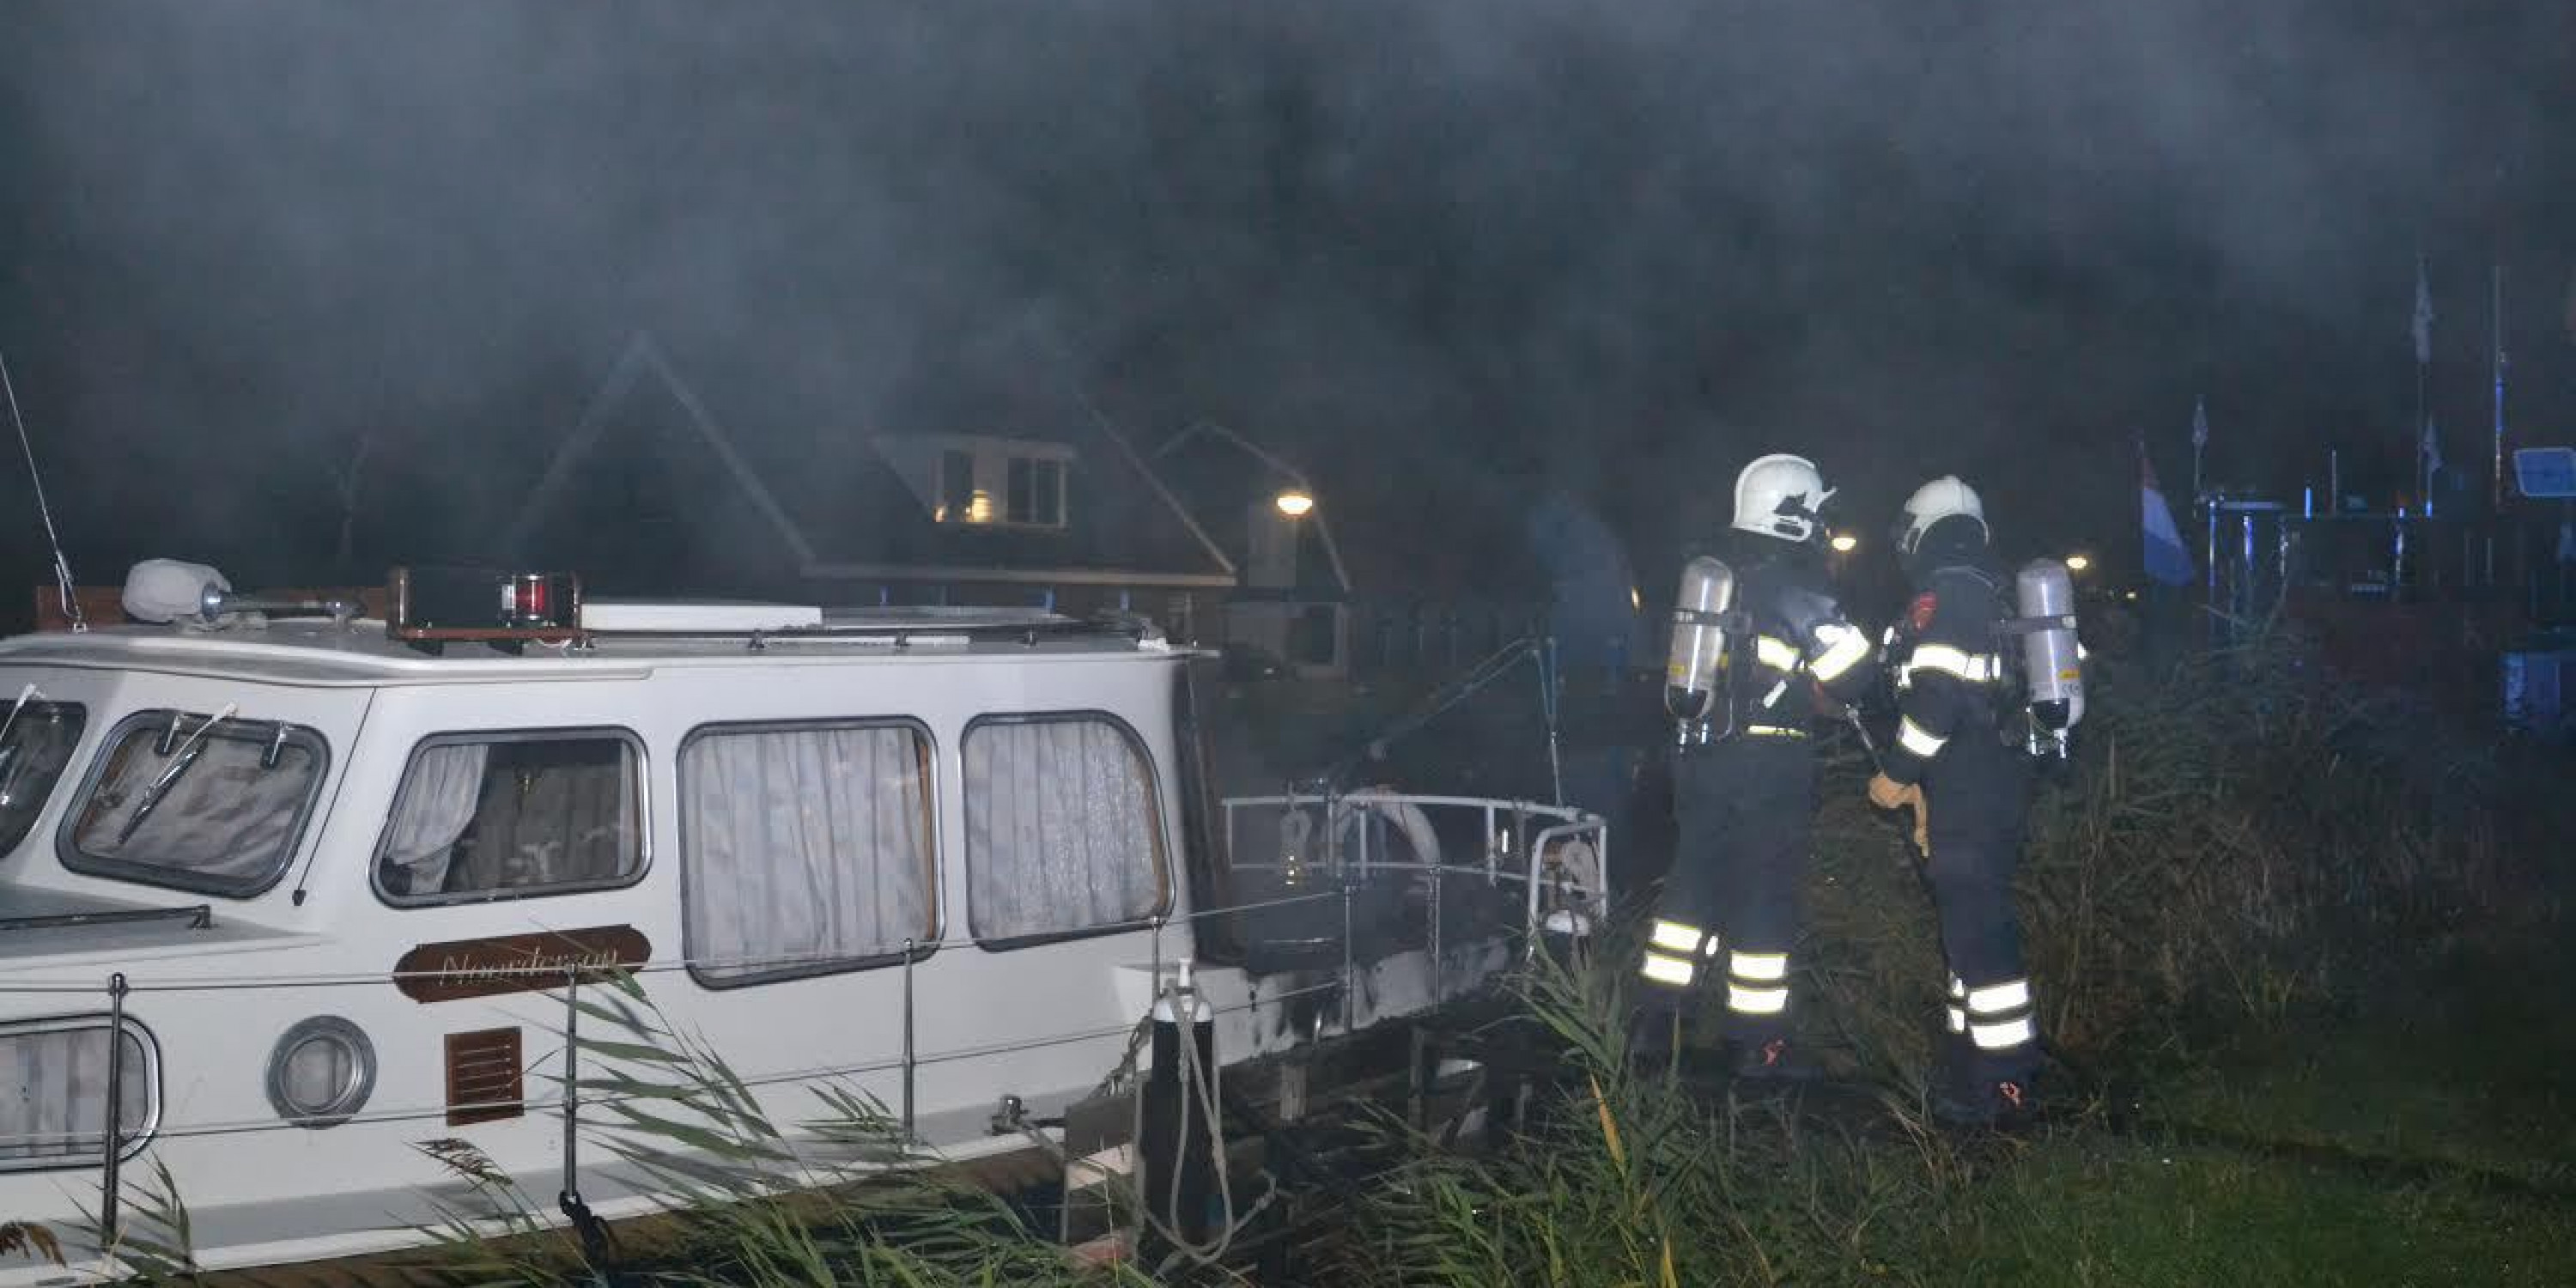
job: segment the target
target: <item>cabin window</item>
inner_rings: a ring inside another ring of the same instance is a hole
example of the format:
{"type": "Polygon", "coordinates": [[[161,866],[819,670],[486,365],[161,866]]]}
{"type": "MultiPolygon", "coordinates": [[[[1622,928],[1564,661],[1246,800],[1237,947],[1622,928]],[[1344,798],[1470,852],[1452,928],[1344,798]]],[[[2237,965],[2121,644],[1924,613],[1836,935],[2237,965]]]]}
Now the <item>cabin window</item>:
{"type": "Polygon", "coordinates": [[[628,884],[640,876],[645,860],[640,748],[633,735],[612,729],[441,735],[415,749],[378,850],[374,876],[379,893],[391,903],[410,905],[542,895],[628,884]]]}
{"type": "Polygon", "coordinates": [[[28,834],[70,760],[85,726],[85,711],[80,705],[23,699],[10,709],[0,727],[0,857],[14,852],[28,834]]]}
{"type": "Polygon", "coordinates": [[[1153,770],[1140,740],[1124,725],[1100,714],[987,718],[969,726],[962,747],[970,930],[983,946],[998,947],[1133,927],[1168,907],[1168,867],[1153,770]]]}
{"type": "Polygon", "coordinates": [[[912,723],[851,721],[816,724],[709,727],[691,735],[679,758],[686,953],[701,984],[718,987],[856,969],[902,960],[907,941],[926,946],[937,940],[935,834],[931,800],[931,742],[925,730],[912,723]]]}
{"type": "Polygon", "coordinates": [[[58,847],[66,865],[79,871],[225,896],[246,897],[264,890],[284,873],[314,804],[327,759],[325,743],[314,730],[266,721],[161,710],[130,716],[112,732],[89,781],[82,807],[66,820],[58,847]]]}
{"type": "Polygon", "coordinates": [[[116,1118],[120,1154],[130,1158],[156,1130],[161,1106],[159,1052],[149,1033],[130,1018],[114,1029],[107,1014],[0,1024],[0,1067],[14,1074],[0,1089],[13,1094],[0,1094],[0,1173],[98,1165],[105,1158],[111,1032],[117,1035],[119,1109],[116,1118]]]}

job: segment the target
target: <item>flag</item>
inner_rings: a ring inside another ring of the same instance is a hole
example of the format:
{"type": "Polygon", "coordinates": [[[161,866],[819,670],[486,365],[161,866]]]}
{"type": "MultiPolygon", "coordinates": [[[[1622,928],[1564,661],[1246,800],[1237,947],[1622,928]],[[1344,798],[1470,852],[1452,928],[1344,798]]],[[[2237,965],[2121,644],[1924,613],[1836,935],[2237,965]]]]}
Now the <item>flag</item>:
{"type": "Polygon", "coordinates": [[[2205,447],[2209,438],[2209,427],[2204,397],[2196,401],[2192,427],[2192,441],[2195,447],[2205,447]]]}
{"type": "Polygon", "coordinates": [[[2412,335],[2416,360],[2419,366],[2429,364],[2431,357],[2431,331],[2433,312],[2428,282],[2423,261],[2419,255],[2418,276],[2412,323],[2412,335]]]}
{"type": "Polygon", "coordinates": [[[2178,528],[2141,442],[2138,452],[2142,475],[2142,543],[2145,573],[2152,580],[2172,586],[2186,585],[2193,579],[2194,569],[2178,528]]]}

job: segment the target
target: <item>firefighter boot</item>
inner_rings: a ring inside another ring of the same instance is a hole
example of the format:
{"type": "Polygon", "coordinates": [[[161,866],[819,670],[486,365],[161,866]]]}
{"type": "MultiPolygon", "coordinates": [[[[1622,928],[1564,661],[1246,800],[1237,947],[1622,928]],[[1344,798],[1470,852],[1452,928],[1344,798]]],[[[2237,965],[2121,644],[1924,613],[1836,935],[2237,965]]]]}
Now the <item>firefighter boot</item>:
{"type": "Polygon", "coordinates": [[[2035,1122],[2038,1112],[2031,1071],[2021,1069],[1997,1069],[1965,1040],[1953,1040],[1944,1044],[1941,1066],[1934,1075],[1929,1107],[1935,1119],[1948,1127],[2012,1131],[2035,1122]]]}
{"type": "Polygon", "coordinates": [[[1790,1085],[1816,1081],[1823,1072],[1784,1032],[1769,1035],[1748,1035],[1740,1039],[1730,1039],[1727,1046],[1733,1076],[1739,1081],[1757,1084],[1790,1085]]]}

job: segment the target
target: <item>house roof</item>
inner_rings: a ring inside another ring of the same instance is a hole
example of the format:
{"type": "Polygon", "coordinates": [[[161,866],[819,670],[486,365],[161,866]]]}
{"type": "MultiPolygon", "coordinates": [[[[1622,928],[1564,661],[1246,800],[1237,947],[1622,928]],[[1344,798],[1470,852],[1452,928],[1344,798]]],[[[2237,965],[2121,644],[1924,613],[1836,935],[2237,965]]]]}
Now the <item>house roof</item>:
{"type": "Polygon", "coordinates": [[[802,440],[781,432],[742,437],[681,377],[651,337],[638,335],[554,453],[502,538],[507,549],[524,557],[582,544],[567,533],[580,482],[644,471],[678,499],[668,503],[702,559],[730,560],[808,580],[1056,581],[1222,587],[1235,585],[1235,568],[1107,419],[1093,409],[1011,388],[948,396],[907,412],[920,432],[1037,440],[1069,448],[1067,524],[1060,530],[942,524],[880,446],[880,438],[905,438],[853,425],[807,430],[802,440]],[[650,440],[641,466],[629,443],[604,456],[602,445],[631,436],[650,440]]]}

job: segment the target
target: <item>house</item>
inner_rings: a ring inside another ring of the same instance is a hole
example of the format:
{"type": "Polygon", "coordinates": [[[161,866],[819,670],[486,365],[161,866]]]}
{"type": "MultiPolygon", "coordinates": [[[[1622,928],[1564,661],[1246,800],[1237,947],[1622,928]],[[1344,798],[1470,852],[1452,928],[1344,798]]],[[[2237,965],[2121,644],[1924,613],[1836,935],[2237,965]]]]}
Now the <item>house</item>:
{"type": "Polygon", "coordinates": [[[765,431],[741,436],[680,375],[648,336],[630,345],[576,424],[549,448],[548,464],[499,532],[493,555],[522,565],[576,568],[595,593],[795,596],[829,604],[1035,605],[1063,612],[1130,611],[1156,618],[1178,640],[1195,640],[1238,579],[1235,566],[1114,427],[1087,410],[1024,397],[967,412],[934,430],[765,431]]]}

